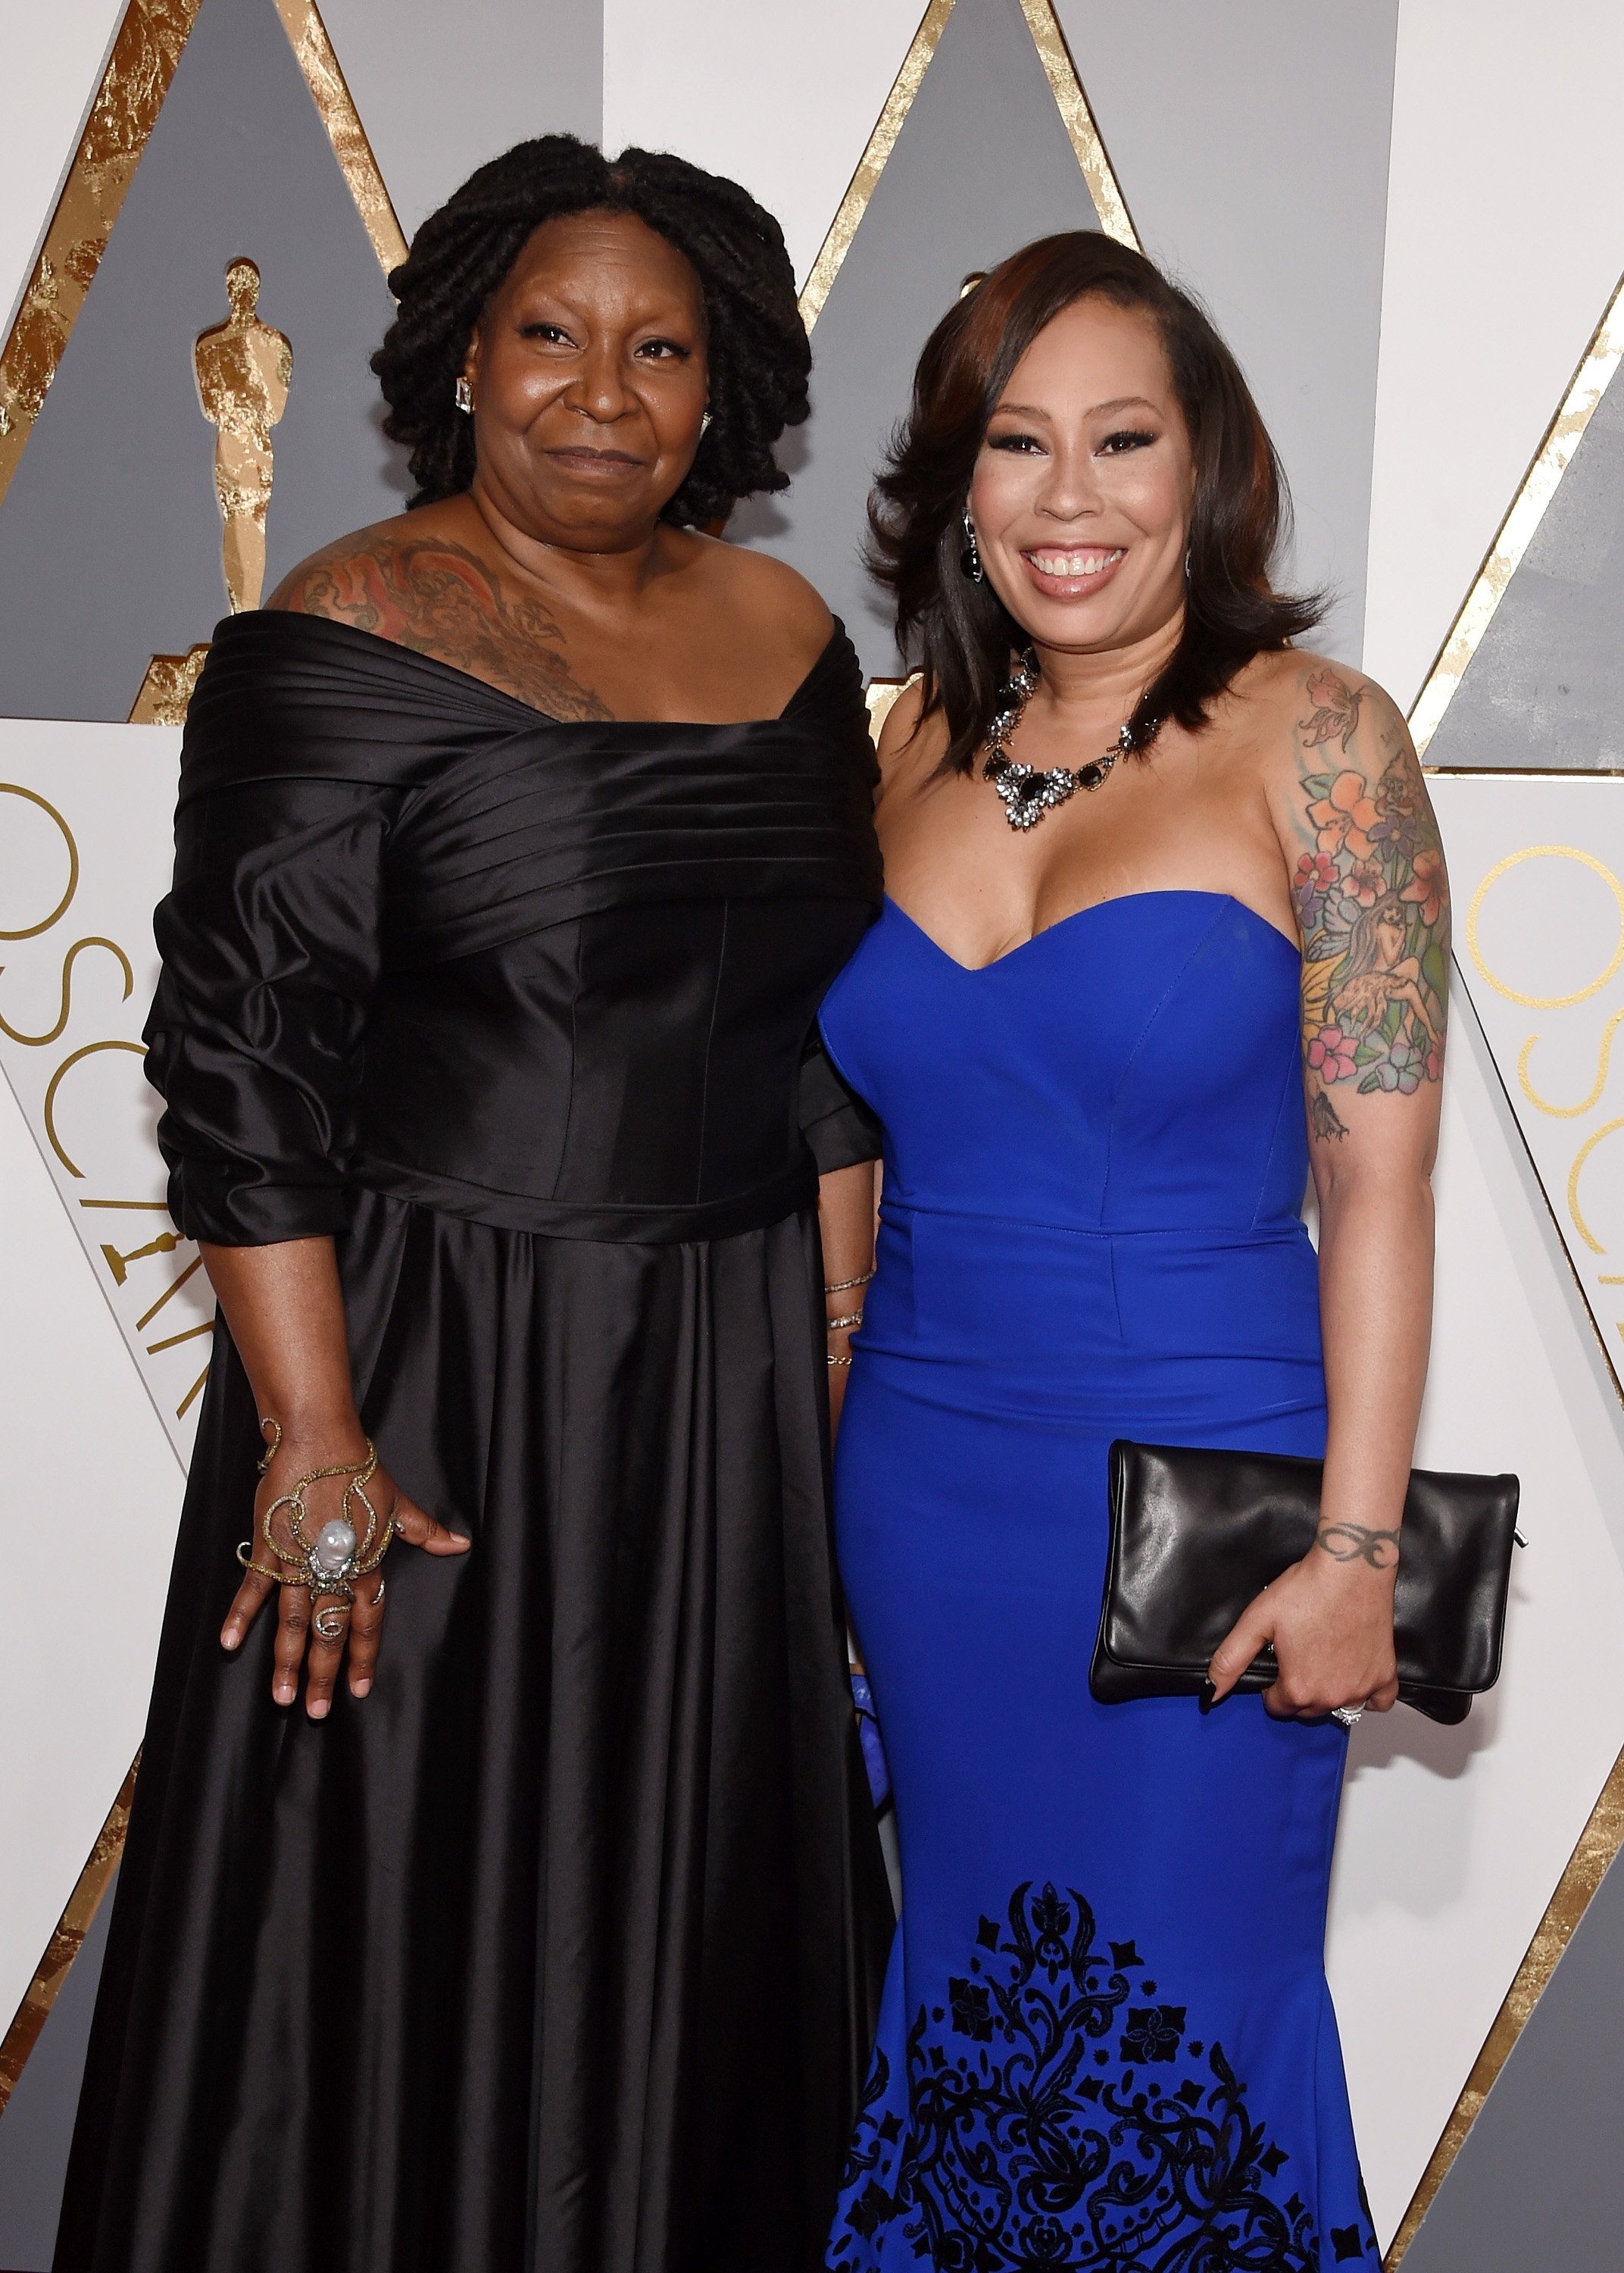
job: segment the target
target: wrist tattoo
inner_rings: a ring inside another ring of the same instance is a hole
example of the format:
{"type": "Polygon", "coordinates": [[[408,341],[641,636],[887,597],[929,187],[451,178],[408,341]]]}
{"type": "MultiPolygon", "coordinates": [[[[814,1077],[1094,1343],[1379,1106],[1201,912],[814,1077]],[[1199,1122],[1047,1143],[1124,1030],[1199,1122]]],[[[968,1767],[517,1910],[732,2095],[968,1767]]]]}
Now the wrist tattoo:
{"type": "Polygon", "coordinates": [[[1379,1572],[1389,1569],[1398,1561],[1399,1536],[1397,1529],[1377,1529],[1350,1522],[1341,1521],[1321,1525],[1313,1543],[1335,1560],[1343,1563],[1362,1560],[1379,1572]]]}

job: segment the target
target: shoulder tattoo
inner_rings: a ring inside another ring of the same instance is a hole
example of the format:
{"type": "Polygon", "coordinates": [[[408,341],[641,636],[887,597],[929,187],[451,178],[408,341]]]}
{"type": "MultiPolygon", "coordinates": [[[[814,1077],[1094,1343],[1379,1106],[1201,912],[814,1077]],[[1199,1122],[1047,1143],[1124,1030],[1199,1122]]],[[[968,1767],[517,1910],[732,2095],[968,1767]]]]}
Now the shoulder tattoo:
{"type": "Polygon", "coordinates": [[[315,562],[288,594],[286,604],[292,611],[321,614],[355,626],[477,677],[549,716],[565,721],[604,720],[612,715],[593,690],[579,683],[568,667],[560,626],[537,595],[511,592],[476,553],[446,538],[408,536],[382,544],[376,551],[315,562]]]}

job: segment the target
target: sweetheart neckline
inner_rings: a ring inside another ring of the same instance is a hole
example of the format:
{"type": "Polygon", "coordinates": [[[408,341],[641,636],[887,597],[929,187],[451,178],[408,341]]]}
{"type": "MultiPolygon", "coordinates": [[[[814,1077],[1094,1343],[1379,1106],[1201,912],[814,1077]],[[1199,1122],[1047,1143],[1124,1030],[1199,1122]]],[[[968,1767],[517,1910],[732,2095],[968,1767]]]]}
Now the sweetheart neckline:
{"type": "Polygon", "coordinates": [[[1260,926],[1296,958],[1300,958],[1300,949],[1266,918],[1232,894],[1185,888],[1164,888],[1118,895],[1071,911],[984,965],[966,965],[945,948],[887,891],[884,901],[941,959],[965,976],[978,977],[1014,960],[1046,938],[1087,918],[1122,906],[1156,899],[1203,899],[1226,904],[1260,926]]]}

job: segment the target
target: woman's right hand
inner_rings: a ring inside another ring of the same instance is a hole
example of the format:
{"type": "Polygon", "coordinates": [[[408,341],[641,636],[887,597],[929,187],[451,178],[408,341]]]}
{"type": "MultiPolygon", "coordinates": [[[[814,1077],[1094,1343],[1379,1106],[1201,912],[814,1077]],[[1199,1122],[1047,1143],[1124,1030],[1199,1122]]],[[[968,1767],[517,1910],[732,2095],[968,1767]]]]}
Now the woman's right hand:
{"type": "Polygon", "coordinates": [[[1322,1522],[1313,1548],[1256,1595],[1212,1657],[1208,1674],[1214,1705],[1228,1695],[1266,1646],[1274,1647],[1278,1677],[1262,1694],[1265,1707],[1273,1717],[1317,1721],[1341,1708],[1386,1712],[1397,1701],[1398,1689],[1394,1639],[1394,1596],[1398,1556],[1397,1531],[1322,1522]]]}
{"type": "MultiPolygon", "coordinates": [[[[333,1594],[313,1596],[307,1587],[284,1585],[256,1570],[246,1569],[221,1632],[221,1646],[229,1652],[239,1648],[271,1593],[279,1597],[271,1694],[277,1704],[290,1707],[296,1698],[301,1665],[309,1651],[304,1709],[312,1721],[326,1717],[347,1649],[349,1692],[361,1699],[371,1687],[385,1619],[386,1557],[379,1568],[353,1581],[354,1608],[333,1594]],[[345,1612],[342,1634],[330,1640],[311,1626],[317,1604],[345,1612]]],[[[251,1559],[268,1569],[276,1563],[263,1534],[266,1511],[310,1472],[341,1461],[364,1464],[367,1451],[357,1424],[352,1436],[327,1431],[283,1434],[255,1494],[251,1559]]],[[[363,1488],[382,1527],[393,1509],[396,1536],[435,1556],[459,1556],[472,1543],[442,1526],[402,1493],[381,1464],[363,1488]]],[[[340,1475],[308,1484],[306,1534],[311,1539],[341,1514],[348,1475],[340,1475]]],[[[273,1533],[285,1552],[297,1552],[287,1507],[273,1518],[273,1533]]],[[[351,1503],[357,1534],[365,1537],[365,1512],[351,1503]]]]}

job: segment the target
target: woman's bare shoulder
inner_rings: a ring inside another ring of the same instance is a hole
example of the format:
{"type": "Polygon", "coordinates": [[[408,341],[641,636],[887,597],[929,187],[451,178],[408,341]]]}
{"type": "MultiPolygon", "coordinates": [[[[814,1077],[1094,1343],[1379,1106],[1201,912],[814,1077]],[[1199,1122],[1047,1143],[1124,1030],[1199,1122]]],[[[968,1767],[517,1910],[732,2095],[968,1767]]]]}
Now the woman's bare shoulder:
{"type": "Polygon", "coordinates": [[[1288,869],[1306,936],[1315,926],[1305,911],[1327,904],[1368,909],[1396,892],[1408,904],[1418,895],[1432,924],[1448,902],[1441,850],[1426,784],[1404,716],[1386,690],[1366,673],[1325,655],[1291,650],[1257,660],[1233,691],[1253,711],[1244,739],[1249,761],[1254,764],[1288,869]]]}
{"type": "Polygon", "coordinates": [[[341,536],[303,559],[285,576],[263,604],[269,609],[325,616],[371,627],[367,619],[377,604],[377,594],[370,589],[387,576],[404,547],[436,534],[424,526],[424,514],[400,514],[341,536]]]}
{"type": "Polygon", "coordinates": [[[880,796],[930,778],[935,772],[948,742],[947,724],[939,709],[924,715],[922,679],[916,673],[906,680],[887,707],[878,740],[878,754],[881,776],[880,796]]]}
{"type": "Polygon", "coordinates": [[[270,608],[326,616],[394,637],[426,607],[432,615],[449,593],[501,613],[497,574],[478,539],[482,531],[466,497],[458,496],[432,503],[352,532],[310,556],[284,578],[266,604],[270,608]]]}
{"type": "Polygon", "coordinates": [[[1261,744],[1294,748],[1328,749],[1351,742],[1362,729],[1381,734],[1403,728],[1403,713],[1379,683],[1362,671],[1324,654],[1293,648],[1258,656],[1243,671],[1231,690],[1235,716],[1261,744]]]}
{"type": "Polygon", "coordinates": [[[699,563],[715,591],[717,603],[738,623],[741,635],[755,641],[769,641],[797,664],[802,676],[818,661],[834,633],[834,619],[816,587],[787,563],[767,554],[721,539],[700,536],[699,563]]]}
{"type": "Polygon", "coordinates": [[[550,717],[571,720],[607,718],[610,714],[592,687],[579,681],[565,657],[558,624],[543,596],[508,589],[478,540],[480,530],[466,499],[453,497],[355,533],[311,557],[281,583],[268,605],[344,623],[483,679],[550,717]]]}

